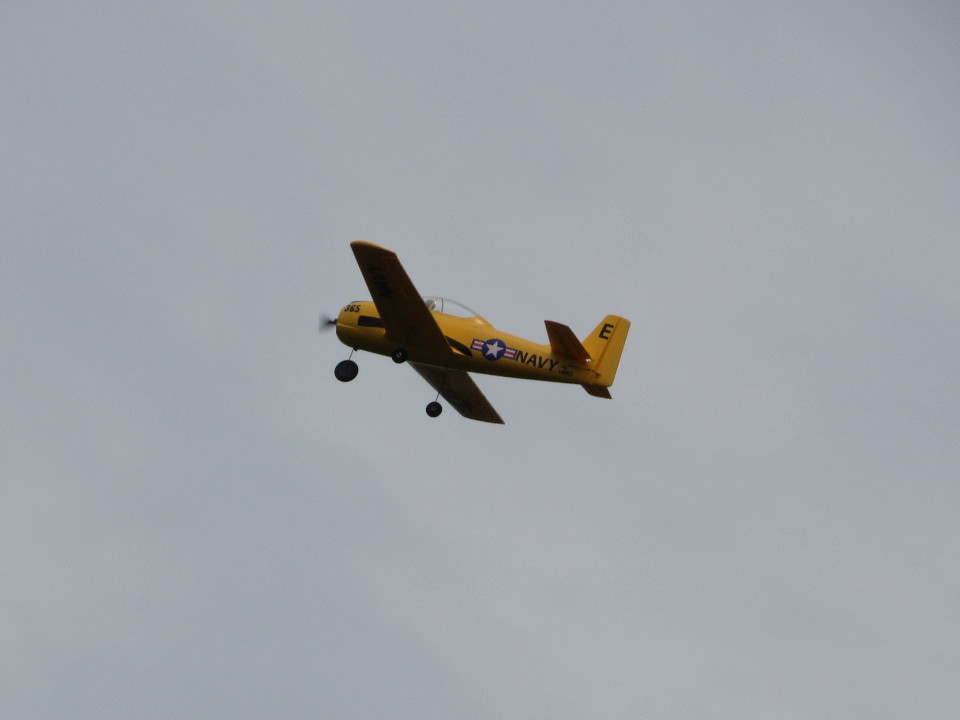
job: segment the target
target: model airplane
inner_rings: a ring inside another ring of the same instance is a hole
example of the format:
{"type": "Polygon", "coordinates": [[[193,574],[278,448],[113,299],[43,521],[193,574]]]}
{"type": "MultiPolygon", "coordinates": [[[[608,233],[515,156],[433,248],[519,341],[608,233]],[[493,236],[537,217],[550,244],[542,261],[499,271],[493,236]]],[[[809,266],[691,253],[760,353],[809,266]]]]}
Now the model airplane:
{"type": "MultiPolygon", "coordinates": [[[[391,356],[396,363],[408,362],[460,414],[470,419],[503,424],[502,419],[467,373],[472,372],[527,379],[578,384],[594,397],[611,398],[609,388],[613,383],[630,324],[627,319],[609,314],[581,343],[569,327],[552,321],[545,321],[549,345],[543,345],[499,331],[478,314],[445,298],[422,298],[404,270],[396,254],[366,241],[357,241],[350,244],[373,300],[349,302],[329,324],[335,326],[338,339],[351,348],[391,356]]],[[[358,375],[358,367],[351,357],[336,365],[335,377],[346,383],[358,375]]],[[[437,417],[443,407],[435,400],[426,406],[428,416],[437,417]]]]}

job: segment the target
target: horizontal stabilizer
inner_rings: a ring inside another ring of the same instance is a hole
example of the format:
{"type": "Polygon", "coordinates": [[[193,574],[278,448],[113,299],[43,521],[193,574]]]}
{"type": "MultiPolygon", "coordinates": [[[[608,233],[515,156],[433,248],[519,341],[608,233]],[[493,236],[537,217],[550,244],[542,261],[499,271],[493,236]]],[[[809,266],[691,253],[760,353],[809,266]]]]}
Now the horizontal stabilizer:
{"type": "Polygon", "coordinates": [[[607,387],[596,385],[592,385],[584,383],[582,386],[586,391],[588,393],[593,396],[607,399],[611,399],[612,395],[607,387]]]}
{"type": "Polygon", "coordinates": [[[587,362],[591,357],[587,350],[569,327],[560,323],[547,320],[545,324],[552,352],[556,356],[565,358],[580,364],[587,362]]]}

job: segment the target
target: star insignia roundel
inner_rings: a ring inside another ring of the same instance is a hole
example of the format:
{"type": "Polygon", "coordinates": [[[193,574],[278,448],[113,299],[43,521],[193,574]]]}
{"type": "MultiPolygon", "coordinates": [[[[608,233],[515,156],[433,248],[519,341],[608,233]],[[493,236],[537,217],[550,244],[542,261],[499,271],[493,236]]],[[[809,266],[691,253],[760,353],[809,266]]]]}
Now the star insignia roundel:
{"type": "Polygon", "coordinates": [[[485,357],[492,360],[496,360],[503,356],[506,347],[500,340],[490,340],[485,345],[483,353],[485,357]]]}
{"type": "Polygon", "coordinates": [[[517,350],[507,347],[503,341],[499,339],[481,340],[475,338],[470,348],[479,351],[485,359],[492,361],[498,360],[504,357],[511,359],[515,357],[517,350]]]}

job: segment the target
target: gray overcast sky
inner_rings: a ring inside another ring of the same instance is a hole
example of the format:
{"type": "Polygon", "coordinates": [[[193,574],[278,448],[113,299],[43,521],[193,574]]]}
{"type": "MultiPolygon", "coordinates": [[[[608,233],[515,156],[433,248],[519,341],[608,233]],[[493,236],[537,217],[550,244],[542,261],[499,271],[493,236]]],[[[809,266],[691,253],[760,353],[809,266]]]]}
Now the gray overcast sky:
{"type": "Polygon", "coordinates": [[[819,718],[953,718],[960,703],[960,201],[960,11],[955,3],[206,2],[8,2],[0,12],[0,202],[3,371],[0,375],[0,716],[12,718],[819,718]],[[377,356],[360,356],[360,378],[344,386],[331,373],[347,349],[314,331],[318,314],[368,296],[347,245],[359,237],[396,249],[421,292],[456,297],[505,330],[544,341],[543,319],[565,322],[583,335],[609,312],[634,321],[610,403],[574,388],[481,377],[478,382],[508,423],[502,428],[422,412],[432,393],[416,374],[377,356]]]}

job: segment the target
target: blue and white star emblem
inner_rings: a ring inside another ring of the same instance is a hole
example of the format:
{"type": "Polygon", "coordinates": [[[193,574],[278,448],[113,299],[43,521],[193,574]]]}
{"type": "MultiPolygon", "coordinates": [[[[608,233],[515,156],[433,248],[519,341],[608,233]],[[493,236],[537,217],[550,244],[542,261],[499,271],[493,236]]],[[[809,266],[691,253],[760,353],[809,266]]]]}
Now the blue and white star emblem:
{"type": "Polygon", "coordinates": [[[498,340],[490,340],[485,344],[483,353],[486,358],[492,360],[497,360],[502,356],[506,348],[507,347],[498,340]]]}
{"type": "Polygon", "coordinates": [[[498,360],[504,357],[508,359],[514,359],[516,355],[516,349],[507,347],[503,341],[498,339],[482,340],[478,339],[474,339],[470,348],[481,352],[484,358],[493,361],[498,360]]]}

